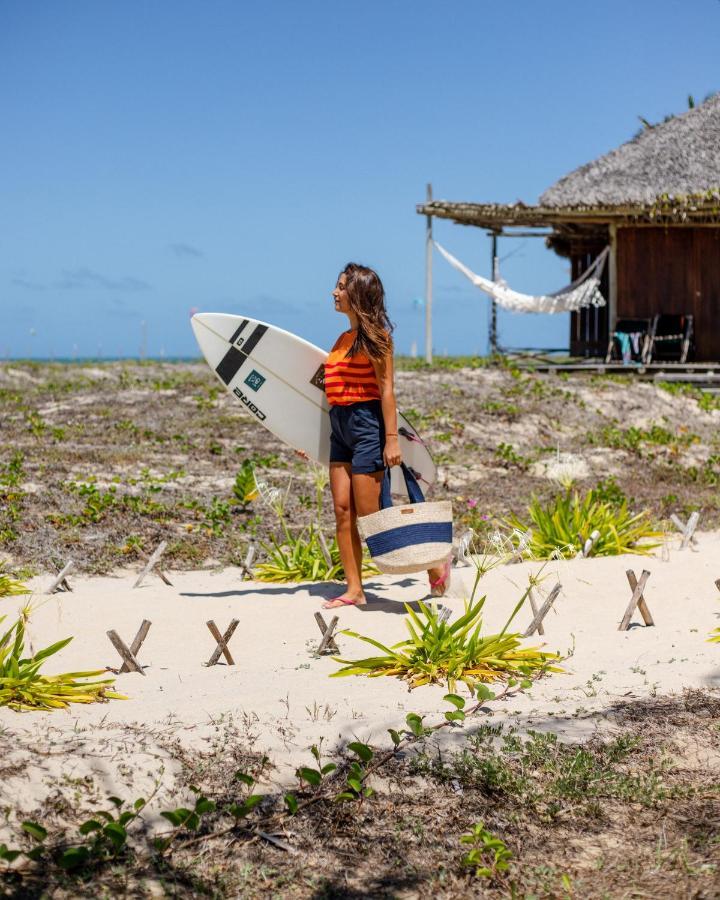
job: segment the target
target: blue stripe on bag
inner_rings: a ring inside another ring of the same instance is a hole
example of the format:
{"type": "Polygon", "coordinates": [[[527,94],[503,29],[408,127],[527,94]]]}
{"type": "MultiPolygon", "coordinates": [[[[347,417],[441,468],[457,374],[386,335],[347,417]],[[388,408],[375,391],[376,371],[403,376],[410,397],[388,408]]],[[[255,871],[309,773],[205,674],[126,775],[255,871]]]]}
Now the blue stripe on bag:
{"type": "Polygon", "coordinates": [[[427,543],[452,543],[452,522],[443,522],[441,523],[424,523],[412,524],[391,529],[367,538],[366,542],[372,557],[379,557],[385,554],[408,546],[427,543]]]}

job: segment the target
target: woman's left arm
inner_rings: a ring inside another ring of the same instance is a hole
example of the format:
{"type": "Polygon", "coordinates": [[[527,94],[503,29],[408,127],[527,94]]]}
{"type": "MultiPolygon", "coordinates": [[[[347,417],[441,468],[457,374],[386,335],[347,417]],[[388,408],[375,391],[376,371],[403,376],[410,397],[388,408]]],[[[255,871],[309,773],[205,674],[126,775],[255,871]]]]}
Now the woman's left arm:
{"type": "Polygon", "coordinates": [[[397,418],[397,412],[394,388],[393,354],[391,350],[381,361],[372,361],[381,397],[381,406],[385,431],[385,445],[383,455],[385,466],[399,465],[402,460],[399,444],[397,418]]]}

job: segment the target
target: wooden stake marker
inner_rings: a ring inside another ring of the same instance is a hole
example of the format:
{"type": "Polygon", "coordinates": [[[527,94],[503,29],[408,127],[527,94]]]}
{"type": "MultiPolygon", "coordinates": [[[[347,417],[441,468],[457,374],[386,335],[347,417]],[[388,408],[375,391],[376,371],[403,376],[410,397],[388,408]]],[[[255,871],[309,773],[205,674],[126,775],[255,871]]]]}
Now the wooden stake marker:
{"type": "Polygon", "coordinates": [[[107,631],[107,635],[113,645],[123,659],[123,663],[118,671],[120,673],[135,671],[145,676],[143,668],[137,661],[136,657],[144,641],[151,626],[151,622],[144,619],[129,649],[126,645],[114,630],[107,631]]]}
{"type": "Polygon", "coordinates": [[[243,580],[251,575],[251,567],[256,551],[255,544],[250,544],[244,561],[240,568],[240,579],[243,580]]]}
{"type": "MultiPolygon", "coordinates": [[[[530,605],[532,610],[533,616],[533,621],[538,615],[539,609],[535,600],[532,588],[532,586],[529,590],[528,597],[530,605]]],[[[541,620],[539,621],[537,627],[537,631],[539,635],[544,635],[545,633],[544,627],[541,620]]]]}
{"type": "Polygon", "coordinates": [[[72,588],[67,580],[67,576],[74,566],[74,560],[69,560],[56,577],[48,588],[45,593],[49,595],[61,589],[67,591],[72,591],[72,588]]]}
{"type": "Polygon", "coordinates": [[[167,546],[167,541],[162,541],[161,543],[149,558],[144,568],[139,575],[132,588],[138,588],[144,579],[150,572],[153,568],[157,566],[157,573],[166,585],[172,586],[171,582],[160,568],[158,563],[167,546]]]}
{"type": "Polygon", "coordinates": [[[537,610],[536,604],[530,588],[529,597],[534,616],[532,621],[524,633],[522,637],[530,637],[536,630],[540,635],[544,634],[544,630],[542,623],[545,617],[551,608],[561,590],[561,584],[557,583],[553,588],[541,608],[537,610]]]}
{"type": "Polygon", "coordinates": [[[586,541],[583,542],[580,534],[579,537],[583,548],[577,554],[578,557],[586,558],[590,556],[595,545],[601,536],[599,530],[594,530],[586,541]]]}
{"type": "Polygon", "coordinates": [[[468,566],[472,565],[472,560],[468,558],[468,554],[472,540],[474,536],[474,529],[467,529],[453,545],[452,549],[453,561],[455,565],[459,565],[468,566]]]}
{"type": "Polygon", "coordinates": [[[316,657],[324,654],[339,653],[339,648],[334,639],[333,633],[339,621],[338,616],[333,616],[328,626],[321,613],[315,611],[315,618],[322,635],[321,641],[315,653],[316,657]]]}
{"type": "Polygon", "coordinates": [[[689,545],[696,544],[697,542],[694,536],[695,531],[699,522],[700,515],[696,510],[690,516],[686,524],[677,515],[672,514],[670,518],[675,527],[683,534],[680,549],[684,549],[689,545]]]}
{"type": "Polygon", "coordinates": [[[629,629],[630,621],[637,606],[647,627],[655,624],[643,595],[644,590],[651,573],[647,570],[643,570],[639,581],[632,570],[627,570],[626,575],[633,593],[618,630],[625,631],[629,629]]]}
{"type": "Polygon", "coordinates": [[[333,565],[330,551],[326,542],[325,536],[320,528],[318,528],[317,532],[322,554],[328,568],[331,569],[333,565]]]}
{"type": "Polygon", "coordinates": [[[221,655],[223,654],[228,665],[235,665],[234,660],[229,650],[227,645],[239,623],[239,620],[233,618],[224,635],[222,635],[213,620],[209,620],[206,624],[211,633],[217,642],[217,646],[205,666],[211,666],[217,664],[221,655]]]}

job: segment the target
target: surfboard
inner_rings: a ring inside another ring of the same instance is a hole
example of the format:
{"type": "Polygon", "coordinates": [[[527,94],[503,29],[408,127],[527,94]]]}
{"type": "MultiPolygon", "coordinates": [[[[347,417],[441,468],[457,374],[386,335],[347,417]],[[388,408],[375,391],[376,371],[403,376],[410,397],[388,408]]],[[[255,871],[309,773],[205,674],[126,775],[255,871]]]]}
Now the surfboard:
{"type": "MultiPolygon", "coordinates": [[[[221,313],[197,313],[190,321],[199,346],[209,366],[228,391],[243,405],[257,426],[265,428],[292,447],[305,452],[310,459],[326,466],[329,462],[330,436],[330,409],[324,389],[324,363],[328,355],[324,350],[285,330],[253,318],[221,313]]],[[[399,412],[398,417],[399,442],[403,460],[413,471],[425,490],[436,481],[436,469],[430,454],[413,426],[399,412]]],[[[400,469],[393,469],[392,490],[399,494],[407,494],[400,469]]]]}

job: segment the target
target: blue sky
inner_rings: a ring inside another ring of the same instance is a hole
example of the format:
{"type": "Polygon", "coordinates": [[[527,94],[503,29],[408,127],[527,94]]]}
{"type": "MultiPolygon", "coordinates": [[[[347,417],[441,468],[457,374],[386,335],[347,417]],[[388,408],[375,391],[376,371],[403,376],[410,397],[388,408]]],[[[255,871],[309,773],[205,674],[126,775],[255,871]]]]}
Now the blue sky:
{"type": "MultiPolygon", "coordinates": [[[[94,0],[0,0],[0,104],[4,132],[0,147],[0,357],[137,356],[145,332],[147,355],[189,355],[197,352],[188,319],[192,308],[253,314],[327,347],[346,323],[333,312],[330,294],[338,271],[349,259],[375,266],[385,283],[399,353],[423,346],[422,312],[414,302],[424,291],[424,219],[414,212],[429,180],[438,199],[532,203],[555,179],[633,137],[641,114],[652,121],[685,109],[689,92],[698,100],[720,87],[717,59],[720,15],[719,0],[575,0],[436,3],[423,0],[268,2],[161,0],[98,3],[94,0]]],[[[435,255],[435,352],[474,353],[486,350],[488,300],[435,255]]],[[[555,290],[568,281],[567,264],[536,240],[500,240],[501,272],[514,288],[534,293],[555,290]]],[[[503,344],[565,346],[567,317],[500,314],[500,337],[503,344]]],[[[490,240],[482,231],[438,222],[436,238],[480,274],[490,273],[490,240]]]]}

